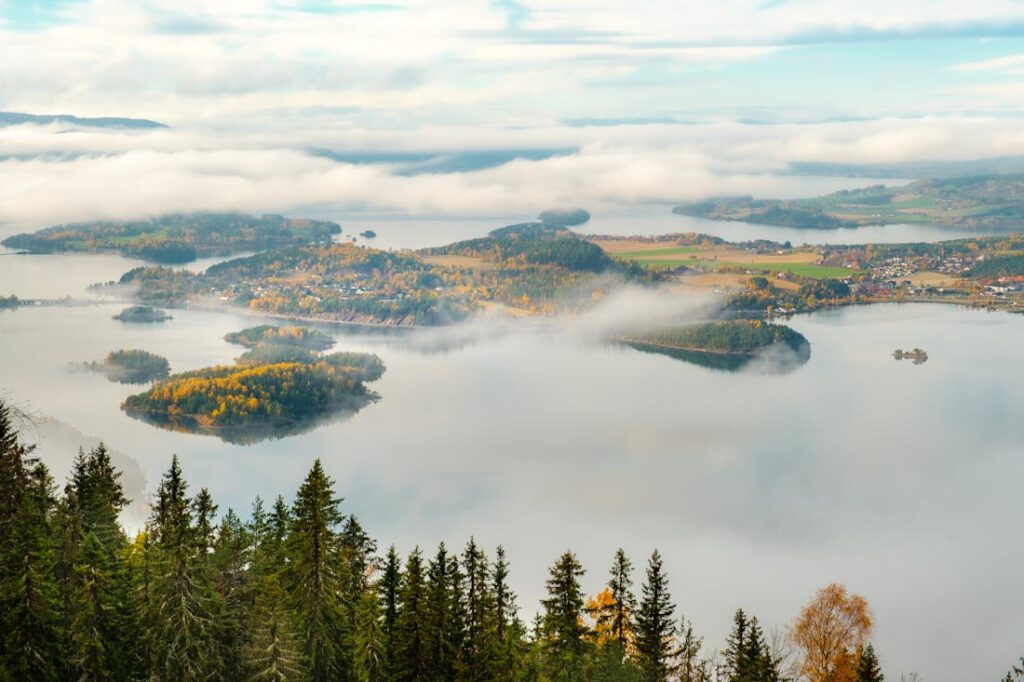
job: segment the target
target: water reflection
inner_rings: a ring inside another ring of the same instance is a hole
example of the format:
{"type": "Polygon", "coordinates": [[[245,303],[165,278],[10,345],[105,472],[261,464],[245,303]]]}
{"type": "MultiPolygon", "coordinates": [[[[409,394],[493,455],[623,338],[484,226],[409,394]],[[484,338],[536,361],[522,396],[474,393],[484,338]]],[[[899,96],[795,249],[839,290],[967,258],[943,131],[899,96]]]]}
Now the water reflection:
{"type": "Polygon", "coordinates": [[[794,349],[784,344],[777,344],[757,353],[719,353],[661,347],[626,341],[621,344],[641,352],[664,356],[708,369],[727,372],[752,371],[762,374],[785,374],[796,370],[809,361],[811,354],[810,344],[804,343],[794,349]]]}
{"type": "Polygon", "coordinates": [[[159,428],[179,433],[212,436],[232,445],[254,445],[263,441],[276,440],[304,434],[319,428],[349,420],[364,407],[380,399],[379,395],[369,391],[365,395],[349,396],[344,402],[333,404],[327,413],[314,415],[297,420],[266,422],[244,425],[231,425],[217,426],[204,423],[189,415],[152,414],[140,412],[125,411],[130,417],[159,428]]]}

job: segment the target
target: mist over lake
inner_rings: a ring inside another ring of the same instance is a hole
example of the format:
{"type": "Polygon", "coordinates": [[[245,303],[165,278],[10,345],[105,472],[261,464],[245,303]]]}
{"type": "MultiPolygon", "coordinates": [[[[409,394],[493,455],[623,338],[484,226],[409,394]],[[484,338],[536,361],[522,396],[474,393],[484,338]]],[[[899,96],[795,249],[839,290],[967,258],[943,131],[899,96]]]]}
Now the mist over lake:
{"type": "MultiPolygon", "coordinates": [[[[1024,386],[1005,370],[1024,361],[1024,317],[933,305],[886,305],[848,308],[795,317],[788,323],[812,344],[808,363],[782,375],[756,363],[740,372],[719,371],[609,343],[603,332],[622,315],[695,317],[708,300],[687,300],[666,312],[656,292],[635,289],[574,320],[481,320],[449,328],[396,331],[326,325],[317,327],[337,339],[337,350],[375,352],[388,368],[370,387],[382,397],[347,420],[329,421],[302,435],[244,445],[156,428],[122,414],[118,404],[138,389],[67,370],[67,363],[96,359],[117,348],[140,348],[167,357],[174,372],[230,362],[243,350],[224,341],[223,335],[261,321],[244,313],[174,310],[174,319],[155,325],[127,325],[112,319],[122,303],[0,311],[0,375],[12,398],[61,426],[39,426],[39,452],[63,480],[74,454],[67,433],[107,442],[129,471],[127,524],[137,529],[147,513],[143,505],[175,452],[193,485],[208,487],[220,506],[246,513],[253,497],[291,496],[315,457],[322,459],[346,503],[375,536],[395,541],[403,552],[444,539],[456,547],[472,536],[488,547],[503,542],[512,561],[514,585],[526,616],[536,611],[547,565],[570,544],[587,568],[584,590],[596,593],[617,545],[640,558],[656,547],[664,554],[678,607],[712,641],[724,641],[730,612],[740,604],[758,614],[768,629],[786,624],[815,586],[836,580],[870,596],[878,621],[876,648],[895,669],[915,667],[928,679],[964,679],[1001,673],[998,653],[1015,646],[1024,618],[1005,595],[1017,591],[1024,548],[1012,541],[1024,520],[1016,491],[1024,471],[1024,386]],[[920,367],[892,359],[893,348],[926,347],[930,360],[920,367]],[[970,660],[957,654],[955,646],[970,646],[970,660]]],[[[83,296],[86,283],[114,278],[132,262],[110,255],[3,256],[0,290],[24,296],[83,296]]]]}

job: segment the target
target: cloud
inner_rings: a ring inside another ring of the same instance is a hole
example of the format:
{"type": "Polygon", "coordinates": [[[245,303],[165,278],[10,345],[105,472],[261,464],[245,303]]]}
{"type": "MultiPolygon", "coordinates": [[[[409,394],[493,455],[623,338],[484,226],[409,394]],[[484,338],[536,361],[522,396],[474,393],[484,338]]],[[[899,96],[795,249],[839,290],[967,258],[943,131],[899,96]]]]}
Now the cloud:
{"type": "MultiPolygon", "coordinates": [[[[0,108],[19,111],[66,111],[79,115],[129,115],[181,123],[211,120],[226,128],[255,120],[314,125],[310,110],[360,108],[378,125],[415,126],[431,122],[542,124],[551,119],[679,116],[680,109],[713,108],[737,99],[747,107],[764,104],[759,79],[751,72],[719,87],[693,80],[703,73],[767,62],[799,46],[866,41],[1024,35],[1024,12],[1011,0],[980,0],[974,3],[867,0],[861,3],[729,1],[610,0],[597,6],[581,0],[409,0],[399,3],[292,0],[226,0],[216,3],[113,0],[78,0],[52,3],[5,3],[0,38],[7,49],[0,79],[0,108]],[[645,92],[624,95],[626,85],[645,92]]],[[[895,106],[885,96],[869,100],[876,109],[895,106]]],[[[945,103],[960,109],[968,103],[951,98],[945,103]]]]}
{"type": "Polygon", "coordinates": [[[1002,71],[1013,68],[1024,66],[1024,54],[1016,54],[1007,56],[978,61],[962,63],[950,67],[950,70],[958,72],[973,72],[1002,71]]]}
{"type": "Polygon", "coordinates": [[[412,215],[483,216],[529,215],[557,205],[610,206],[671,203],[725,194],[792,196],[805,181],[786,174],[790,162],[886,163],[907,161],[991,158],[1024,153],[1024,132],[1019,119],[955,117],[750,126],[726,120],[682,125],[648,123],[614,126],[552,126],[540,128],[494,128],[427,127],[410,130],[347,129],[338,131],[292,130],[276,135],[272,146],[260,131],[228,133],[197,128],[175,128],[136,132],[25,125],[0,129],[0,143],[9,156],[0,161],[0,222],[25,227],[99,218],[129,218],[180,210],[313,211],[337,215],[374,212],[412,215]],[[514,150],[563,150],[558,153],[532,151],[516,154],[514,150]],[[332,149],[331,155],[307,149],[332,149]]]}

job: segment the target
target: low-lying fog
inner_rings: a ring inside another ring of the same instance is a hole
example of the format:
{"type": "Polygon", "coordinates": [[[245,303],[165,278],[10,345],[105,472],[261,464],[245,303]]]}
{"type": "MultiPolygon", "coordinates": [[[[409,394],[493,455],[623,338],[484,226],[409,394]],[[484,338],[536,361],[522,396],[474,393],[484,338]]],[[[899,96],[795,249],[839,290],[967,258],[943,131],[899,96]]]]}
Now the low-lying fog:
{"type": "Polygon", "coordinates": [[[665,554],[676,602],[714,647],[722,645],[734,609],[742,605],[772,627],[786,624],[817,587],[836,580],[867,596],[877,615],[879,653],[893,674],[917,669],[928,680],[996,679],[1018,652],[1024,617],[1009,596],[1020,590],[1022,508],[1019,501],[1024,435],[1024,387],[1007,368],[1022,366],[1024,319],[941,306],[880,306],[821,313],[791,321],[813,344],[810,362],[788,374],[716,371],[602,342],[602,336],[620,324],[705,314],[708,300],[665,300],[655,292],[629,292],[613,298],[595,312],[574,320],[480,321],[452,329],[391,333],[324,327],[339,339],[338,349],[378,352],[388,369],[372,386],[383,398],[350,418],[292,438],[238,447],[210,437],[164,431],[124,416],[117,406],[133,389],[91,374],[67,373],[67,362],[99,358],[112,349],[137,347],[166,356],[175,371],[231,361],[240,351],[222,340],[224,333],[256,323],[242,314],[175,311],[173,320],[159,325],[126,325],[110,319],[119,305],[0,312],[0,378],[13,397],[60,424],[39,427],[40,452],[60,479],[66,475],[79,431],[86,445],[101,437],[116,451],[134,504],[125,521],[141,524],[145,498],[177,452],[193,489],[208,486],[223,512],[229,507],[246,512],[254,495],[291,497],[316,456],[322,458],[350,512],[356,512],[384,547],[394,541],[404,553],[417,544],[432,549],[440,539],[459,546],[472,534],[486,546],[506,545],[524,614],[537,609],[547,566],[568,546],[577,551],[588,570],[584,587],[598,592],[614,550],[622,544],[639,565],[655,546],[665,554]],[[922,366],[894,361],[893,348],[925,347],[931,359],[922,366]]]}

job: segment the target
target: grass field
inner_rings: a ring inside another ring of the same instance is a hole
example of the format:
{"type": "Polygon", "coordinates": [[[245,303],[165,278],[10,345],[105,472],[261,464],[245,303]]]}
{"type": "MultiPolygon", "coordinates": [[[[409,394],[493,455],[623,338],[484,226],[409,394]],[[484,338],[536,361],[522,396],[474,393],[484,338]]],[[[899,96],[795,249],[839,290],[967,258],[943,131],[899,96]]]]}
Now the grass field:
{"type": "Polygon", "coordinates": [[[493,263],[476,257],[456,255],[426,255],[420,257],[424,262],[430,265],[436,266],[480,270],[490,270],[497,266],[493,263]]]}
{"type": "Polygon", "coordinates": [[[633,260],[638,260],[656,256],[667,256],[696,254],[699,252],[699,248],[695,246],[678,246],[674,247],[657,248],[619,252],[615,254],[618,257],[633,260]]]}
{"type": "Polygon", "coordinates": [[[693,245],[672,245],[635,239],[607,239],[594,242],[614,258],[637,263],[656,270],[676,268],[682,266],[714,274],[724,269],[768,273],[786,273],[805,278],[845,278],[857,272],[845,268],[817,265],[820,255],[815,249],[782,250],[766,253],[754,253],[734,245],[697,246],[693,245]]]}
{"type": "Polygon", "coordinates": [[[636,261],[654,268],[662,268],[684,266],[714,272],[724,269],[736,269],[774,273],[787,272],[799,277],[814,278],[844,278],[856,273],[856,271],[844,268],[817,265],[808,263],[764,262],[755,262],[745,263],[716,260],[686,259],[681,261],[652,260],[646,263],[641,260],[636,261]]]}

